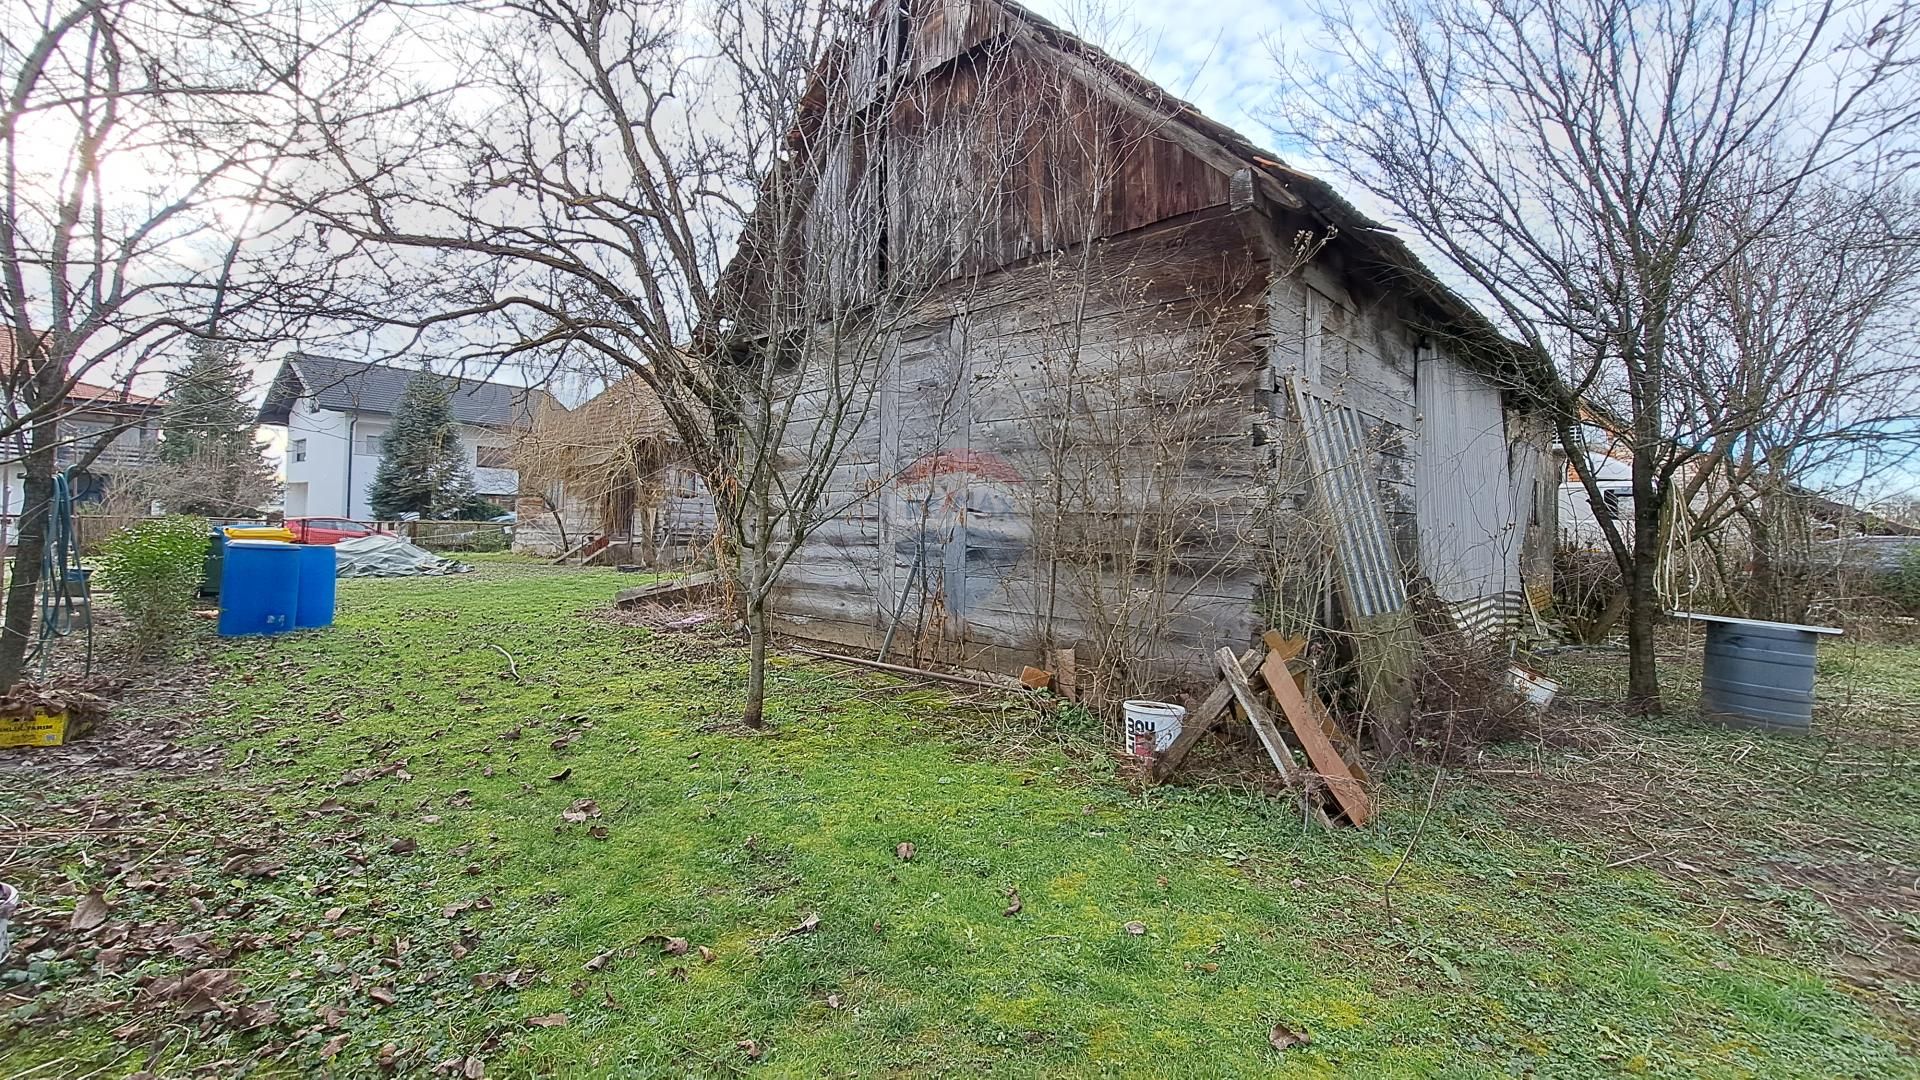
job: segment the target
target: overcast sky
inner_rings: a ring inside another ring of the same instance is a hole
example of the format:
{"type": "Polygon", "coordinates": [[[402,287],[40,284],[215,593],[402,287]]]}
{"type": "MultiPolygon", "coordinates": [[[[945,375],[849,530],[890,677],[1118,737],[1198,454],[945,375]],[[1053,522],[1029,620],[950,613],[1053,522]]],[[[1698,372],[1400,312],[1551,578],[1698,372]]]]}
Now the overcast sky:
{"type": "Polygon", "coordinates": [[[1269,38],[1284,42],[1311,31],[1318,21],[1302,0],[1256,0],[1252,3],[1173,0],[1133,9],[1124,16],[1131,24],[1112,36],[1087,27],[1072,0],[1026,0],[1030,8],[1110,50],[1162,86],[1189,100],[1212,118],[1235,128],[1258,144],[1287,151],[1256,117],[1267,107],[1275,70],[1266,43],[1269,38]],[[1107,35],[1119,40],[1100,41],[1107,35]]]}

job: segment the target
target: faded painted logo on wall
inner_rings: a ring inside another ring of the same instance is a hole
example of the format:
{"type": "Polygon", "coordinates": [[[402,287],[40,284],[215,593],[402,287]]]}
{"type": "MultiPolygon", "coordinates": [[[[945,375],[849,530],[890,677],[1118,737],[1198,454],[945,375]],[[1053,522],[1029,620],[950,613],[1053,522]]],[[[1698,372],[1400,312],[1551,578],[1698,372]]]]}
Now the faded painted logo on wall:
{"type": "Polygon", "coordinates": [[[1005,458],[989,452],[950,448],[924,455],[902,470],[888,489],[887,512],[896,570],[904,573],[904,589],[922,588],[953,614],[963,617],[975,601],[992,592],[1027,555],[1029,531],[1017,497],[1024,478],[1005,458]]]}

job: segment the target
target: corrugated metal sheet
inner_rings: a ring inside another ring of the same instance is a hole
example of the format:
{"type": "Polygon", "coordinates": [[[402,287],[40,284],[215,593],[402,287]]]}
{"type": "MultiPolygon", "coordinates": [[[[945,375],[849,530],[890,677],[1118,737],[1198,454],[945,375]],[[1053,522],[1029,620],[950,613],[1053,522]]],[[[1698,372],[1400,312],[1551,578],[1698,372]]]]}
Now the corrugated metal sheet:
{"type": "Polygon", "coordinates": [[[1445,603],[1445,608],[1462,635],[1475,644],[1488,644],[1508,637],[1516,627],[1520,627],[1528,609],[1528,601],[1522,592],[1510,591],[1477,597],[1462,601],[1445,603]]]}
{"type": "Polygon", "coordinates": [[[1406,608],[1405,584],[1394,550],[1373,469],[1368,466],[1369,450],[1366,422],[1359,410],[1313,392],[1301,378],[1289,380],[1314,472],[1313,482],[1322,508],[1330,518],[1341,585],[1348,598],[1353,616],[1364,618],[1402,611],[1406,608]]]}

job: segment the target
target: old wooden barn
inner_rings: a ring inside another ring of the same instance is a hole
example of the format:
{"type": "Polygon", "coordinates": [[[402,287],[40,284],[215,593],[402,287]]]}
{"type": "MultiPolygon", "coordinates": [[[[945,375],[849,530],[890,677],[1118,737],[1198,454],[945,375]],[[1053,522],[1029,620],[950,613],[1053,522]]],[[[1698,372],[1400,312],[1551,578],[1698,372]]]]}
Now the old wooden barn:
{"type": "Polygon", "coordinates": [[[878,9],[868,32],[818,83],[791,151],[804,170],[784,223],[763,212],[760,234],[795,237],[779,261],[748,237],[733,281],[761,328],[840,359],[810,370],[843,372],[849,353],[871,352],[872,399],[847,410],[839,377],[816,374],[786,420],[789,463],[835,454],[827,501],[836,509],[786,569],[771,604],[782,632],[904,659],[1013,672],[1063,647],[1114,697],[1208,670],[1214,649],[1251,643],[1267,629],[1319,634],[1351,653],[1408,637],[1410,596],[1430,595],[1474,633],[1517,620],[1550,566],[1553,477],[1544,425],[1530,413],[1508,348],[1471,307],[1439,284],[1399,240],[1332,191],[1044,19],[999,0],[902,0],[878,9]],[[858,320],[864,337],[808,330],[833,320],[858,320]],[[821,440],[819,423],[852,424],[844,443],[821,440]]]}

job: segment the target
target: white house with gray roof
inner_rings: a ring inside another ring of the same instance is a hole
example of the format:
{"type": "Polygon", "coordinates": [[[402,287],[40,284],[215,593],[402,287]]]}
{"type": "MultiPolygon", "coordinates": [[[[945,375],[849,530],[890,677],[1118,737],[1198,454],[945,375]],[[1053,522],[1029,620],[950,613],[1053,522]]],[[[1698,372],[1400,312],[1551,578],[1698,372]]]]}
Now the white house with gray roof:
{"type": "MultiPolygon", "coordinates": [[[[417,374],[417,369],[298,353],[286,357],[272,382],[259,414],[259,423],[286,427],[285,510],[287,517],[334,516],[365,521],[373,517],[368,493],[381,457],[383,439],[408,382],[417,374]]],[[[508,457],[514,430],[528,425],[546,396],[542,390],[493,382],[447,377],[461,445],[480,495],[510,509],[518,492],[518,477],[508,457]]]]}

